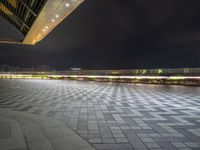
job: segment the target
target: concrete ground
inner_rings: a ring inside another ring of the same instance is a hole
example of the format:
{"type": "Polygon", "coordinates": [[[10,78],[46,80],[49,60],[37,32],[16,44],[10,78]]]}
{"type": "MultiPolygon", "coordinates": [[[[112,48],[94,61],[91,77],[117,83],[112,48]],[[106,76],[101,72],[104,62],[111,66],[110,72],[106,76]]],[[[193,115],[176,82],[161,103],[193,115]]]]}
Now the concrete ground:
{"type": "Polygon", "coordinates": [[[144,85],[103,83],[74,81],[34,80],[0,80],[0,149],[14,149],[18,150],[27,149],[48,149],[44,145],[49,146],[49,149],[54,149],[58,150],[62,149],[77,150],[81,148],[89,149],[108,150],[157,149],[161,149],[174,150],[172,149],[188,150],[192,149],[196,150],[200,150],[200,87],[194,87],[157,85],[144,85]],[[42,120],[54,128],[43,129],[42,120]],[[18,147],[6,147],[5,140],[10,140],[11,145],[18,145],[18,147]],[[33,138],[33,141],[28,139],[29,136],[33,138]],[[66,138],[71,135],[75,138],[66,138]],[[16,130],[20,132],[11,132],[16,130]],[[34,137],[43,137],[40,139],[34,137]],[[78,147],[73,147],[75,145],[78,147]]]}

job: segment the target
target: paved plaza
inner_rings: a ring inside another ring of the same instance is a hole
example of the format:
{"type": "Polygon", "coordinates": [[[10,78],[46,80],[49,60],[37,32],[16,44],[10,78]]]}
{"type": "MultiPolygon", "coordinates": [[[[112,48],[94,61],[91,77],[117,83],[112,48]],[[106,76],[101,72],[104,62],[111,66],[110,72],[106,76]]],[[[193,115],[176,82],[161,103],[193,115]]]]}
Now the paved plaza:
{"type": "MultiPolygon", "coordinates": [[[[186,150],[200,150],[200,87],[175,86],[163,85],[143,85],[95,82],[79,81],[49,80],[0,80],[0,108],[4,110],[16,111],[22,114],[38,117],[42,117],[51,118],[65,124],[68,131],[77,134],[79,140],[86,145],[88,150],[93,149],[89,145],[98,150],[130,150],[137,149],[143,150],[147,149],[186,150]]],[[[0,147],[1,145],[1,139],[4,139],[8,136],[1,134],[10,128],[1,121],[11,117],[0,112],[0,147]]],[[[61,135],[50,139],[50,141],[57,141],[56,144],[59,143],[58,150],[62,149],[62,145],[66,146],[67,141],[61,135]]],[[[11,125],[12,120],[6,122],[11,125]]],[[[54,130],[54,134],[61,131],[54,130]]],[[[17,122],[15,126],[20,127],[17,122]]],[[[28,143],[25,141],[22,145],[28,143]]]]}

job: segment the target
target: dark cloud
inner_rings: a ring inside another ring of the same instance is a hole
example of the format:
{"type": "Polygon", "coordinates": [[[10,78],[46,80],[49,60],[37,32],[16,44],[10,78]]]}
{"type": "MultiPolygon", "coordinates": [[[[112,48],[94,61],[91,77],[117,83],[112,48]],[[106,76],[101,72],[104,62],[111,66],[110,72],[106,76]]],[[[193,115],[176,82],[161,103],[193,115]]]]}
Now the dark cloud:
{"type": "MultiPolygon", "coordinates": [[[[0,64],[4,63],[14,65],[34,66],[44,64],[59,69],[65,69],[71,67],[81,67],[89,69],[127,69],[140,68],[193,67],[200,67],[200,18],[200,1],[182,0],[150,0],[87,0],[62,23],[54,30],[41,42],[34,46],[12,45],[0,45],[0,64]]],[[[11,37],[20,37],[14,29],[10,26],[7,27],[7,23],[1,19],[0,22],[0,35],[11,37]]]]}

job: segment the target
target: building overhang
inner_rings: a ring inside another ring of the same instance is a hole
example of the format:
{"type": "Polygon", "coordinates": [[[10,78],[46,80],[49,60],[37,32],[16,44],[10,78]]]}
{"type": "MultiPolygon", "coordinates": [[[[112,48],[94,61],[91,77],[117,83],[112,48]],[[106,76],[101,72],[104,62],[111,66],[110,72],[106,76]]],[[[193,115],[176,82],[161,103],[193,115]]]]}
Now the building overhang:
{"type": "Polygon", "coordinates": [[[40,41],[48,34],[59,24],[76,8],[84,1],[82,0],[48,0],[45,5],[41,12],[35,21],[22,43],[25,44],[29,44],[33,45],[40,41]]]}
{"type": "MultiPolygon", "coordinates": [[[[24,35],[24,39],[20,40],[22,41],[12,40],[1,40],[0,44],[1,43],[6,43],[25,44],[34,45],[38,42],[40,41],[47,35],[59,24],[77,8],[84,0],[47,0],[44,4],[40,11],[28,30],[24,35]]],[[[8,0],[11,1],[16,1],[14,0],[8,0]]],[[[11,15],[15,15],[13,14],[8,14],[11,15]]],[[[17,1],[19,0],[15,0],[17,1]]]]}

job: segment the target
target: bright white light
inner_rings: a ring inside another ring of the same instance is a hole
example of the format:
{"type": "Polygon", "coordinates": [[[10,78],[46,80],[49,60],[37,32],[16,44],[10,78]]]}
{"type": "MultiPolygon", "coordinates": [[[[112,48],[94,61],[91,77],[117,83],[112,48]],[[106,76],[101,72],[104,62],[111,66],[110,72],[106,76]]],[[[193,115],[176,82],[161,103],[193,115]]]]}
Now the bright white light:
{"type": "Polygon", "coordinates": [[[66,7],[69,7],[69,3],[66,3],[66,7]]]}
{"type": "Polygon", "coordinates": [[[45,32],[47,30],[44,29],[41,31],[45,32]]]}
{"type": "Polygon", "coordinates": [[[45,26],[46,29],[48,29],[48,26],[45,26]]]}
{"type": "Polygon", "coordinates": [[[56,15],[56,18],[60,17],[58,16],[60,15],[56,15]]]}
{"type": "Polygon", "coordinates": [[[53,22],[55,22],[55,19],[50,20],[53,22]]]}

